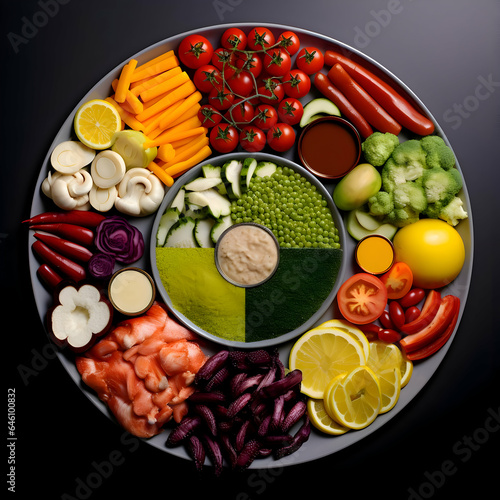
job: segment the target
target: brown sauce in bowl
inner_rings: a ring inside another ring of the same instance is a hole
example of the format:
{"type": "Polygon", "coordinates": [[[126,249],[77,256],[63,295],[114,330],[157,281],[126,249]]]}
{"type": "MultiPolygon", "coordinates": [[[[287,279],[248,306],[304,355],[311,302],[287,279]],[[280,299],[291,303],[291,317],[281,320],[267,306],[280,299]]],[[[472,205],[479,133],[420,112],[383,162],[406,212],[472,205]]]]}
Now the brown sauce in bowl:
{"type": "Polygon", "coordinates": [[[360,140],[354,128],[346,120],[326,118],[317,120],[306,127],[300,138],[299,145],[299,154],[304,165],[314,174],[326,178],[335,178],[342,177],[356,165],[360,156],[360,140]]]}

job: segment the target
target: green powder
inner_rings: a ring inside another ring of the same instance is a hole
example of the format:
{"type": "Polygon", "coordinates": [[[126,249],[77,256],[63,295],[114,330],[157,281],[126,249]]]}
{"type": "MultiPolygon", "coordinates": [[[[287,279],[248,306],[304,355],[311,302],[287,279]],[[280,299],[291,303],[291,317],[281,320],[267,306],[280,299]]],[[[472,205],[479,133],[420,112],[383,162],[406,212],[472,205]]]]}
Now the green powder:
{"type": "Polygon", "coordinates": [[[172,302],[174,308],[199,327],[212,334],[225,339],[245,342],[245,290],[228,283],[219,273],[215,265],[214,256],[214,249],[196,248],[178,248],[158,247],[156,251],[156,259],[161,281],[172,302]]]}

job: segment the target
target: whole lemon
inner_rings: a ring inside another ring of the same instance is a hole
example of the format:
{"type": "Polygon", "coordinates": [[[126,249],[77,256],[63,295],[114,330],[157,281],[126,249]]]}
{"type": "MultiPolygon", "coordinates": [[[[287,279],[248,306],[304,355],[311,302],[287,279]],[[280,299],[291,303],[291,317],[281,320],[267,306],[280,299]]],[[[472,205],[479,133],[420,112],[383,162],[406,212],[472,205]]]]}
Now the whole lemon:
{"type": "Polygon", "coordinates": [[[395,252],[395,260],[404,262],[409,265],[413,273],[414,286],[428,289],[446,286],[458,276],[464,264],[465,258],[465,249],[463,240],[457,230],[444,221],[433,219],[423,219],[402,228],[397,232],[393,240],[395,252]]]}

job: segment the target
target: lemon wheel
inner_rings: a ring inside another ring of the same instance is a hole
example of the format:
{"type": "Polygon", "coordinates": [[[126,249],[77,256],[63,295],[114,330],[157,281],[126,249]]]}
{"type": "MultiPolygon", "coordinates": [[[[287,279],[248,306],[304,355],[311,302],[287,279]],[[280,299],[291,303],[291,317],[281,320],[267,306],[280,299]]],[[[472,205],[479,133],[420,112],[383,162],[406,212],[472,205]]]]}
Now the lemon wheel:
{"type": "Polygon", "coordinates": [[[308,414],[312,424],[319,430],[327,434],[334,435],[339,435],[343,434],[349,430],[347,427],[342,426],[330,417],[326,410],[324,400],[309,398],[307,405],[308,414]]]}

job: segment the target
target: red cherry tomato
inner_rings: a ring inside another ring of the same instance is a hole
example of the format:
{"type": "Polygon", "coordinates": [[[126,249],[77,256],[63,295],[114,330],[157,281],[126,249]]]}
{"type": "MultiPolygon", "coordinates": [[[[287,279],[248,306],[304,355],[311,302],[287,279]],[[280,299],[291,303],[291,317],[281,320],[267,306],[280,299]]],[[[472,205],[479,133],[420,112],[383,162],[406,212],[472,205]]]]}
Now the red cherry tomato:
{"type": "Polygon", "coordinates": [[[290,125],[295,125],[300,122],[300,120],[303,114],[303,107],[300,101],[294,98],[289,97],[282,100],[278,106],[278,115],[281,122],[286,123],[290,125]]]}
{"type": "Polygon", "coordinates": [[[209,102],[214,108],[220,111],[227,110],[234,103],[235,97],[233,93],[226,88],[218,89],[214,88],[210,92],[208,96],[209,102]]]}
{"type": "Polygon", "coordinates": [[[217,111],[212,105],[205,104],[199,109],[198,113],[198,117],[203,127],[210,128],[220,123],[222,116],[219,111],[217,111]]]}
{"type": "Polygon", "coordinates": [[[289,125],[285,123],[278,123],[267,131],[267,141],[270,147],[274,150],[278,152],[283,152],[288,150],[294,145],[295,141],[295,130],[289,125]]]}
{"type": "Polygon", "coordinates": [[[218,47],[213,53],[211,60],[212,65],[216,67],[221,73],[223,72],[225,78],[227,79],[231,77],[234,73],[235,69],[236,56],[234,52],[222,47],[218,47]]]}
{"type": "Polygon", "coordinates": [[[224,116],[228,121],[233,122],[237,125],[242,125],[250,123],[254,117],[255,112],[253,107],[248,101],[244,101],[240,99],[235,101],[233,105],[226,112],[224,116]]]}
{"type": "Polygon", "coordinates": [[[277,124],[278,118],[278,114],[275,108],[267,104],[259,104],[255,109],[253,124],[262,130],[266,131],[272,127],[277,124]]]}
{"type": "Polygon", "coordinates": [[[395,327],[392,321],[388,310],[384,310],[381,315],[380,314],[379,320],[383,327],[387,329],[394,329],[395,327]]]}
{"type": "Polygon", "coordinates": [[[222,76],[219,70],[214,66],[210,64],[199,67],[195,72],[193,78],[193,82],[199,91],[208,94],[213,88],[220,88],[222,85],[222,76]]]}
{"type": "Polygon", "coordinates": [[[258,53],[246,52],[237,53],[235,65],[239,69],[244,70],[250,72],[256,78],[261,74],[263,67],[262,60],[258,53]]]}
{"type": "Polygon", "coordinates": [[[214,149],[221,153],[228,153],[234,150],[238,144],[238,132],[235,127],[225,123],[222,123],[212,128],[210,135],[210,142],[214,149]]]}
{"type": "Polygon", "coordinates": [[[398,330],[404,325],[405,321],[405,313],[403,309],[397,301],[391,301],[389,304],[389,315],[394,326],[398,330]]]}
{"type": "Polygon", "coordinates": [[[316,73],[321,70],[324,64],[324,56],[322,52],[318,49],[314,47],[303,47],[298,53],[296,59],[296,63],[297,67],[309,75],[316,73]]]}
{"type": "Polygon", "coordinates": [[[279,36],[277,41],[281,47],[282,47],[292,56],[297,53],[300,47],[300,41],[298,36],[292,31],[285,31],[279,36]]]}
{"type": "Polygon", "coordinates": [[[260,27],[255,27],[248,33],[247,38],[247,46],[249,50],[261,50],[275,44],[275,38],[272,32],[268,28],[260,27]]]}
{"type": "Polygon", "coordinates": [[[393,343],[398,342],[401,338],[401,334],[398,332],[392,329],[382,329],[378,334],[378,339],[384,342],[389,343],[393,343]]]}
{"type": "Polygon", "coordinates": [[[243,128],[240,134],[239,139],[241,145],[246,151],[251,152],[259,152],[265,147],[266,143],[266,134],[262,130],[255,126],[251,125],[243,128]]]}
{"type": "Polygon", "coordinates": [[[389,299],[399,299],[405,295],[411,289],[413,282],[413,275],[409,266],[403,262],[395,262],[391,268],[384,274],[380,278],[387,288],[389,299]]]}
{"type": "Polygon", "coordinates": [[[417,319],[421,312],[419,308],[415,306],[411,306],[406,309],[405,314],[405,323],[409,323],[417,319]]]}
{"type": "Polygon", "coordinates": [[[347,321],[357,324],[365,324],[373,322],[381,316],[387,303],[387,290],[385,286],[378,277],[367,273],[357,273],[346,280],[341,286],[338,292],[337,297],[338,305],[341,313],[347,321]]]}
{"type": "Polygon", "coordinates": [[[416,305],[424,299],[426,294],[424,289],[418,288],[413,288],[405,295],[399,299],[399,303],[403,308],[407,308],[416,305]]]}
{"type": "Polygon", "coordinates": [[[213,48],[209,40],[203,36],[196,34],[192,34],[184,38],[180,43],[178,50],[178,55],[182,63],[189,68],[196,69],[206,64],[209,64],[212,58],[213,52],[213,48]]]}
{"type": "Polygon", "coordinates": [[[275,77],[283,77],[290,71],[291,67],[291,58],[287,51],[283,49],[278,48],[274,48],[266,52],[263,62],[264,67],[268,74],[275,77]]]}
{"type": "Polygon", "coordinates": [[[272,78],[268,78],[263,81],[263,83],[258,89],[259,98],[261,102],[266,103],[277,105],[284,97],[284,90],[282,85],[279,80],[276,80],[272,78]]]}
{"type": "Polygon", "coordinates": [[[226,80],[229,87],[233,93],[239,96],[244,97],[249,96],[254,88],[254,81],[249,72],[245,71],[241,71],[235,73],[232,77],[226,80]]]}
{"type": "Polygon", "coordinates": [[[298,69],[293,69],[289,71],[283,82],[283,87],[286,95],[293,98],[299,99],[305,96],[310,91],[311,85],[311,80],[309,76],[303,71],[298,69]]]}
{"type": "Polygon", "coordinates": [[[239,28],[233,27],[226,30],[221,37],[221,44],[223,48],[230,49],[235,49],[244,50],[247,44],[247,37],[245,33],[239,28]]]}

